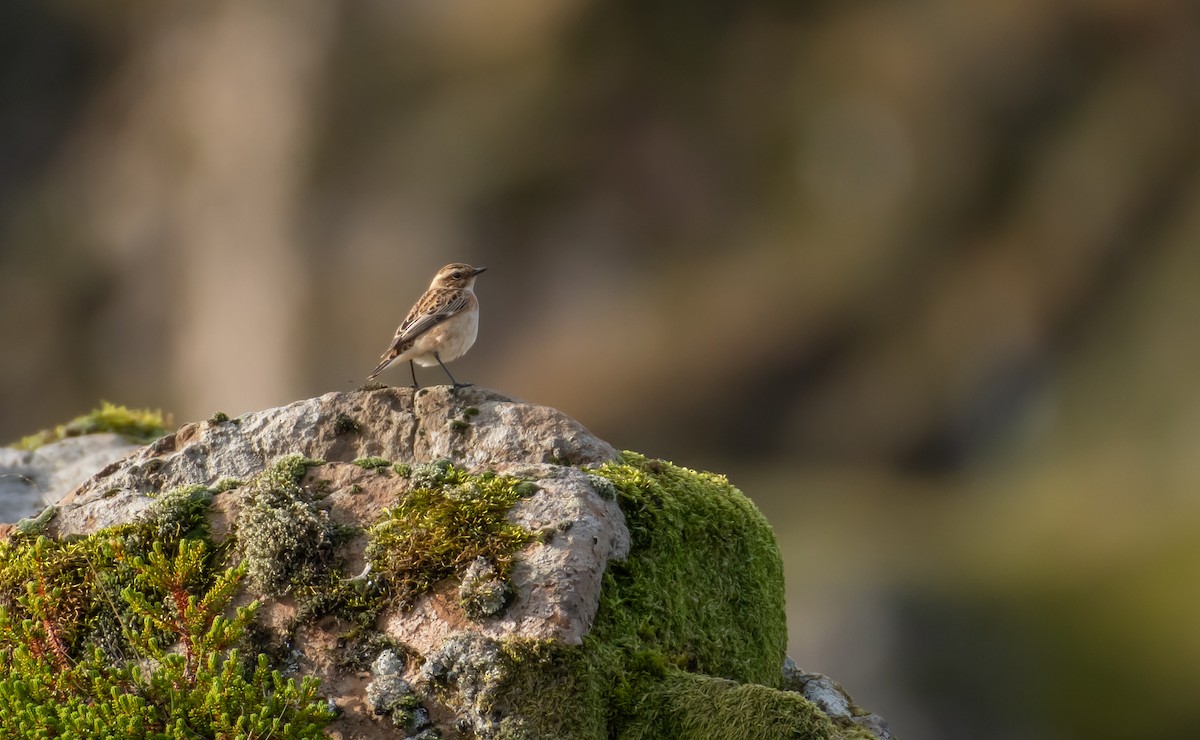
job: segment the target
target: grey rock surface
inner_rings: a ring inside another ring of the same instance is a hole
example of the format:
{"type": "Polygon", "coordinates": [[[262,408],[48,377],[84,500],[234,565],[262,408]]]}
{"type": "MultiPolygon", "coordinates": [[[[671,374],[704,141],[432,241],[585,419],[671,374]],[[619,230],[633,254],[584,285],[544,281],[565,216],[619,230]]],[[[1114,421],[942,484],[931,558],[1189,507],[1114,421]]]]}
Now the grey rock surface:
{"type": "Polygon", "coordinates": [[[802,671],[789,656],[783,665],[783,688],[797,692],[815,704],[837,724],[844,727],[857,727],[867,730],[880,740],[893,740],[894,736],[888,724],[880,715],[867,712],[856,705],[851,697],[839,683],[831,678],[822,674],[802,671]]]}
{"type": "Polygon", "coordinates": [[[34,516],[47,505],[56,503],[75,488],[110,464],[139,448],[118,434],[101,433],[63,439],[31,451],[0,447],[0,522],[12,523],[24,517],[34,516]]]}
{"type": "Polygon", "coordinates": [[[332,393],[222,421],[189,423],[80,486],[62,505],[55,526],[58,534],[92,531],[127,520],[147,506],[146,493],[194,483],[214,484],[223,479],[247,480],[281,456],[296,453],[329,461],[348,461],[367,456],[381,456],[390,460],[422,462],[445,458],[473,472],[502,467],[554,463],[581,465],[615,460],[618,452],[562,412],[548,407],[525,403],[486,389],[437,386],[417,390],[387,387],[344,393],[332,393]]]}
{"type": "Polygon", "coordinates": [[[621,511],[614,500],[602,498],[591,485],[590,476],[577,469],[540,465],[497,469],[502,472],[537,481],[538,493],[517,503],[508,518],[532,531],[551,532],[543,545],[526,549],[515,564],[511,578],[515,599],[495,616],[469,615],[437,593],[419,599],[411,610],[394,614],[384,622],[384,633],[425,653],[436,649],[448,640],[463,631],[495,638],[512,637],[553,640],[577,646],[588,632],[597,607],[603,574],[609,560],[626,557],[630,541],[621,511]]]}

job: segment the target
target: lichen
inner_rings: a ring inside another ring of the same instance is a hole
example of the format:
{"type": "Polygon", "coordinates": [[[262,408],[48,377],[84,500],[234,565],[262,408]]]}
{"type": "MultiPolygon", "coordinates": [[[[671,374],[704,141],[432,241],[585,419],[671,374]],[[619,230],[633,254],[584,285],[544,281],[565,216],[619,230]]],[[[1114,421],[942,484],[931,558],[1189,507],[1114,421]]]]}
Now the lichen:
{"type": "Polygon", "coordinates": [[[33,450],[44,445],[66,438],[106,432],[117,433],[136,443],[148,443],[166,434],[169,430],[161,410],[136,410],[103,401],[99,407],[64,424],[24,437],[9,446],[24,450],[33,450]]]}
{"type": "Polygon", "coordinates": [[[366,698],[375,714],[389,717],[393,724],[404,730],[405,737],[422,736],[432,739],[431,726],[428,713],[410,684],[403,678],[404,660],[393,649],[382,650],[371,666],[373,680],[366,686],[366,698]]]}
{"type": "Polygon", "coordinates": [[[236,522],[235,531],[239,547],[246,560],[251,583],[260,593],[279,596],[308,588],[319,580],[332,562],[338,530],[321,504],[323,491],[299,485],[310,467],[321,465],[322,461],[291,455],[279,459],[275,464],[258,475],[250,484],[236,522]]]}
{"type": "Polygon", "coordinates": [[[20,533],[32,535],[42,533],[57,514],[57,505],[48,505],[35,517],[29,517],[20,519],[16,524],[16,528],[20,533]]]}
{"type": "Polygon", "coordinates": [[[459,589],[460,604],[468,617],[477,620],[495,616],[501,613],[510,599],[511,590],[508,584],[501,576],[498,570],[485,557],[477,557],[464,571],[459,589]]]}

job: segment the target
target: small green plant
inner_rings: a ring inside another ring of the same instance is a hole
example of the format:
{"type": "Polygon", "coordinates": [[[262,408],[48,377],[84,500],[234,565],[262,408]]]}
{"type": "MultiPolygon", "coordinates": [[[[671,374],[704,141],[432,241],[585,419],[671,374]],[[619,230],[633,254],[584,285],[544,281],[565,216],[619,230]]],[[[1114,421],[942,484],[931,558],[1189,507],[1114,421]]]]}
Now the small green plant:
{"type": "MultiPolygon", "coordinates": [[[[258,601],[238,609],[232,619],[222,616],[246,573],[246,562],[216,575],[211,584],[204,588],[212,570],[207,561],[207,548],[202,540],[180,540],[175,558],[166,556],[160,543],[156,542],[146,559],[134,558],[132,565],[136,573],[136,585],[122,589],[121,596],[143,622],[142,635],[164,634],[177,637],[183,652],[182,678],[194,684],[201,655],[228,649],[241,637],[258,608],[258,601]],[[198,597],[193,594],[202,588],[204,596],[198,597]]],[[[145,654],[159,661],[170,661],[178,656],[162,651],[160,641],[148,636],[139,646],[145,654]]]]}

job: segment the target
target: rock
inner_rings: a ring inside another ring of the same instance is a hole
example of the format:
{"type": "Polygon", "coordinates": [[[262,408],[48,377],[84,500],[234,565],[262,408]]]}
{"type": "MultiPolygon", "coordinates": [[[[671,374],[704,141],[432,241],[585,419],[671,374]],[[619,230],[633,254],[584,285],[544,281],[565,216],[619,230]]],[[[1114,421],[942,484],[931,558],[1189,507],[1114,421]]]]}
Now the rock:
{"type": "Polygon", "coordinates": [[[98,471],[140,447],[127,441],[123,436],[111,433],[101,433],[65,439],[45,445],[31,451],[0,447],[0,521],[13,522],[23,517],[35,515],[46,506],[55,503],[98,471]]]}
{"type": "Polygon", "coordinates": [[[856,705],[851,697],[840,684],[827,676],[817,673],[811,673],[800,670],[789,656],[783,665],[783,688],[800,694],[816,705],[838,725],[849,728],[856,726],[868,731],[880,740],[893,740],[893,735],[886,721],[877,714],[867,712],[856,705]]]}
{"type": "Polygon", "coordinates": [[[617,453],[612,447],[590,434],[582,425],[554,409],[520,402],[488,390],[472,387],[453,390],[446,386],[434,386],[414,392],[408,387],[330,394],[227,420],[192,423],[146,447],[119,466],[86,482],[63,501],[56,529],[61,534],[89,531],[115,524],[139,513],[147,502],[145,497],[131,496],[193,483],[248,479],[284,455],[295,454],[331,461],[349,462],[362,457],[377,456],[393,460],[421,460],[450,459],[472,471],[525,464],[557,463],[583,465],[615,460],[617,453]]]}
{"type": "MultiPolygon", "coordinates": [[[[261,652],[292,677],[313,676],[340,714],[325,729],[331,737],[605,738],[617,734],[630,737],[831,738],[877,732],[850,701],[810,678],[803,685],[779,673],[786,641],[781,564],[771,531],[755,507],[723,478],[616,451],[563,413],[476,388],[386,388],[332,394],[240,417],[190,424],[99,472],[64,499],[44,529],[50,539],[78,535],[90,570],[104,557],[139,564],[151,542],[161,544],[163,563],[197,537],[229,551],[245,570],[220,572],[220,560],[192,562],[216,568],[208,582],[234,583],[246,573],[234,605],[245,620],[256,607],[250,652],[261,652]]],[[[96,619],[67,631],[86,644],[111,644],[119,634],[96,619]]],[[[75,604],[70,613],[89,614],[87,604],[75,604]]],[[[33,547],[28,535],[13,547],[33,547]]],[[[211,595],[194,603],[222,603],[211,595]]]]}

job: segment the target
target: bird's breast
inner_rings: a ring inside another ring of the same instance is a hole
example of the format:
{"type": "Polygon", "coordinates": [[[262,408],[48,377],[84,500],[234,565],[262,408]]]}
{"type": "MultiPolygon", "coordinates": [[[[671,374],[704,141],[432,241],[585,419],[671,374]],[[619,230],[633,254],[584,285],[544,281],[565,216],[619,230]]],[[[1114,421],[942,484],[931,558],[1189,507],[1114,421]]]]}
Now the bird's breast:
{"type": "Polygon", "coordinates": [[[437,362],[432,353],[437,352],[444,363],[458,358],[467,352],[476,340],[478,328],[478,310],[464,311],[434,327],[417,339],[414,345],[414,361],[423,366],[435,366],[437,362]]]}

